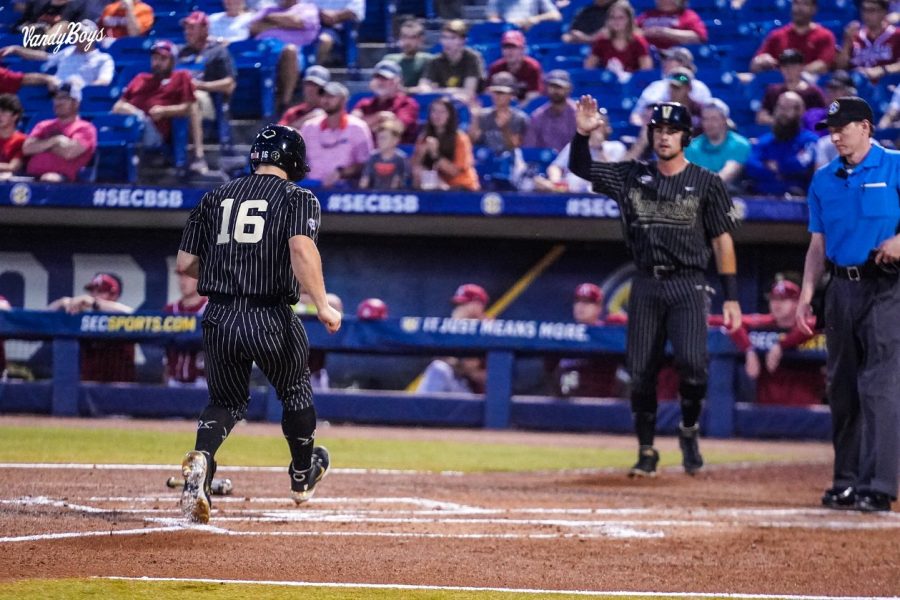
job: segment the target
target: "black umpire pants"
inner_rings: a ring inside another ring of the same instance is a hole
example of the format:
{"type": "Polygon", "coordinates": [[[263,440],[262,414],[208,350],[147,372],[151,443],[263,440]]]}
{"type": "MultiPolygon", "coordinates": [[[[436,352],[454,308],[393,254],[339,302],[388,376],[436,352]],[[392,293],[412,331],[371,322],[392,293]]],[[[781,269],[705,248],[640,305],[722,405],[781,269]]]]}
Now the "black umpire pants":
{"type": "Polygon", "coordinates": [[[312,406],[312,391],[308,365],[309,345],[306,333],[299,319],[287,304],[263,307],[249,307],[247,298],[235,298],[231,305],[209,302],[202,321],[210,404],[227,409],[237,421],[245,417],[249,401],[249,382],[252,364],[256,363],[274,387],[285,410],[298,411],[312,406]]]}
{"type": "Polygon", "coordinates": [[[833,441],[835,456],[833,482],[836,487],[854,486],[860,490],[883,493],[896,498],[898,493],[898,458],[900,454],[900,340],[900,280],[896,277],[880,277],[853,281],[834,276],[826,293],[826,325],[828,392],[833,424],[833,441]]]}
{"type": "Polygon", "coordinates": [[[708,376],[707,323],[710,304],[710,298],[704,274],[699,271],[683,271],[659,278],[641,271],[633,278],[630,296],[626,356],[627,367],[632,379],[632,410],[636,413],[656,413],[657,407],[656,387],[658,374],[664,361],[666,341],[671,343],[683,398],[686,389],[694,392],[689,399],[699,401],[704,397],[708,376]]]}

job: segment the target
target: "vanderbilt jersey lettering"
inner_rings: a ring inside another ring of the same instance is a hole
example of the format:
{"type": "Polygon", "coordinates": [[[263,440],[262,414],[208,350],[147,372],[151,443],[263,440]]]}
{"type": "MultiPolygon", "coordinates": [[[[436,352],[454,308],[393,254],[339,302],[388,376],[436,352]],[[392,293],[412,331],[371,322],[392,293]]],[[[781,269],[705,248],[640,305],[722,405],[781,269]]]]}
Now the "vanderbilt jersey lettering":
{"type": "Polygon", "coordinates": [[[241,296],[279,296],[287,305],[299,301],[299,285],[292,271],[288,241],[294,235],[305,235],[317,242],[320,222],[320,205],[315,196],[308,190],[273,175],[258,175],[254,174],[234,181],[206,194],[191,212],[179,249],[200,257],[200,274],[198,290],[203,296],[213,293],[241,296]]]}

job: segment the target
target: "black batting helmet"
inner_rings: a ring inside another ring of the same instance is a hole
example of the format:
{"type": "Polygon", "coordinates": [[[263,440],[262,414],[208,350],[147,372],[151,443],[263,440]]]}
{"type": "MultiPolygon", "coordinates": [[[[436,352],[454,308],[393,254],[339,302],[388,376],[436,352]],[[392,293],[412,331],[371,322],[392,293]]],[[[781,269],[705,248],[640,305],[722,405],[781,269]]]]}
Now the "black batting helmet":
{"type": "Polygon", "coordinates": [[[301,135],[291,127],[274,124],[269,124],[258,132],[250,150],[250,160],[251,168],[255,171],[260,164],[268,164],[283,169],[291,180],[298,181],[303,179],[309,171],[309,167],[306,161],[306,148],[305,143],[301,135]]]}
{"type": "Polygon", "coordinates": [[[692,131],[693,127],[692,116],[689,109],[685,106],[676,102],[663,102],[663,103],[654,104],[651,117],[648,124],[648,135],[651,146],[653,142],[652,130],[661,125],[667,125],[684,132],[682,139],[682,147],[686,147],[690,141],[692,131]]]}

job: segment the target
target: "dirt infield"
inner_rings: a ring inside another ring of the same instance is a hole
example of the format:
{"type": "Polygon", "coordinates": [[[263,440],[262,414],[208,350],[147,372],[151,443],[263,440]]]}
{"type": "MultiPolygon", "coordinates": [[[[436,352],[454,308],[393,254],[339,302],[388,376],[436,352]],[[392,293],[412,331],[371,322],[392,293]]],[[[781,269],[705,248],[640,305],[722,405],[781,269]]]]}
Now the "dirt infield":
{"type": "MultiPolygon", "coordinates": [[[[333,470],[312,502],[298,509],[287,498],[287,474],[274,468],[220,469],[220,474],[233,479],[236,496],[215,499],[211,526],[185,528],[178,518],[177,495],[162,484],[175,471],[161,467],[95,468],[88,466],[0,466],[0,575],[2,579],[99,575],[285,580],[476,586],[557,590],[612,590],[880,596],[900,594],[900,515],[826,511],[817,507],[820,490],[829,479],[828,448],[819,444],[797,444],[794,464],[712,467],[694,479],[675,469],[665,469],[657,480],[629,481],[622,470],[515,474],[442,474],[333,470]]],[[[755,451],[778,445],[704,440],[704,448],[737,444],[755,451]]],[[[439,432],[468,439],[497,440],[496,432],[439,432]]],[[[370,435],[371,429],[331,428],[327,435],[370,435]]],[[[511,441],[546,440],[547,435],[504,433],[511,441]]],[[[673,440],[662,440],[662,451],[674,451],[673,440]]],[[[382,430],[399,436],[420,434],[403,430],[382,430]]],[[[609,444],[632,443],[624,438],[609,438],[609,444]]],[[[574,443],[585,436],[559,437],[574,443]]]]}

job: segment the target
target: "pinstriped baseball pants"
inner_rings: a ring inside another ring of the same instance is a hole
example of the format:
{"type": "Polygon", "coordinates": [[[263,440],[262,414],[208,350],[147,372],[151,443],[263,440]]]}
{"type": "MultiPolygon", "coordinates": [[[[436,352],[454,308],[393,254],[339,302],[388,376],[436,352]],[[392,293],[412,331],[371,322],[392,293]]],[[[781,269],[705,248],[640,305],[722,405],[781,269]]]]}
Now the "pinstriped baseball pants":
{"type": "Polygon", "coordinates": [[[307,335],[301,323],[288,305],[263,308],[243,308],[210,303],[206,309],[202,324],[210,403],[227,409],[237,421],[244,418],[249,402],[249,382],[252,363],[256,363],[274,387],[285,410],[298,411],[312,406],[313,401],[308,364],[309,345],[307,335]]]}
{"type": "Polygon", "coordinates": [[[626,357],[627,367],[632,379],[632,400],[647,405],[633,406],[633,410],[656,413],[656,381],[665,356],[666,340],[671,343],[675,361],[682,385],[705,386],[708,378],[707,321],[711,302],[705,277],[700,271],[658,279],[640,272],[634,277],[630,294],[626,357]]]}

